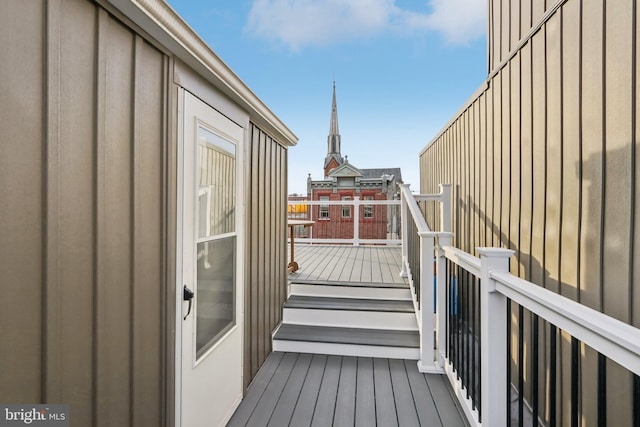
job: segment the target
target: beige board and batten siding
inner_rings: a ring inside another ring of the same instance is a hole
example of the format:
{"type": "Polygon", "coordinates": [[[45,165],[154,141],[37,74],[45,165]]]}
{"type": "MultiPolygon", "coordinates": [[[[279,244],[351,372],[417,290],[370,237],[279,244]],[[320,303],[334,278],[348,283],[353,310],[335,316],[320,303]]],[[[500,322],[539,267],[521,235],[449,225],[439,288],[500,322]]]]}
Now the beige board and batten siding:
{"type": "MultiPolygon", "coordinates": [[[[640,173],[637,145],[638,119],[638,20],[640,12],[633,2],[601,0],[521,1],[494,0],[489,3],[489,77],[485,83],[420,155],[422,193],[436,192],[438,183],[453,183],[453,223],[456,246],[473,254],[477,246],[501,246],[517,250],[511,261],[510,272],[635,326],[640,326],[640,210],[637,180],[640,173]],[[521,22],[517,37],[514,22],[521,22]]],[[[607,363],[607,393],[620,398],[609,398],[607,415],[610,425],[624,425],[630,412],[631,383],[627,375],[611,362],[607,363]]],[[[581,349],[583,400],[580,407],[586,419],[594,419],[597,406],[595,397],[597,358],[591,349],[581,349]]],[[[561,358],[558,409],[564,406],[563,417],[567,416],[570,385],[568,357],[561,358]]],[[[559,341],[559,354],[570,354],[570,341],[564,334],[559,341]]],[[[437,224],[438,213],[433,205],[425,208],[430,224],[437,224]]],[[[524,368],[525,380],[531,373],[531,346],[527,339],[527,364],[524,368]]],[[[531,320],[524,318],[525,336],[531,335],[531,320]]],[[[529,383],[524,391],[530,403],[531,388],[529,383]]],[[[513,328],[517,328],[517,312],[513,312],[513,328]]],[[[541,333],[548,333],[548,327],[541,327],[541,333]]],[[[547,350],[541,348],[541,359],[547,350]]]]}
{"type": "Polygon", "coordinates": [[[167,189],[168,130],[167,125],[168,57],[101,8],[85,0],[46,1],[3,1],[0,6],[1,71],[0,218],[0,277],[3,296],[0,300],[0,401],[4,403],[69,402],[74,425],[163,425],[167,416],[165,391],[172,368],[166,349],[172,346],[166,329],[173,303],[167,301],[167,285],[172,266],[168,264],[169,204],[167,189]]]}
{"type": "MultiPolygon", "coordinates": [[[[286,200],[286,147],[296,144],[296,137],[271,112],[163,1],[103,0],[11,0],[0,2],[0,72],[0,290],[0,403],[69,402],[73,425],[174,425],[176,234],[177,188],[177,92],[185,88],[247,129],[247,135],[260,127],[274,137],[269,140],[271,156],[261,162],[275,171],[270,183],[281,190],[262,202],[275,207],[280,197],[282,225],[268,237],[278,259],[261,248],[259,259],[247,254],[247,263],[280,262],[286,268],[285,206],[286,200]]],[[[259,303],[275,307],[286,285],[286,276],[275,266],[259,303]]],[[[244,357],[256,361],[244,381],[248,381],[264,358],[263,351],[254,348],[244,357]]],[[[263,343],[268,343],[269,333],[260,321],[263,343]]],[[[276,210],[267,224],[278,222],[276,210]]],[[[262,210],[251,221],[262,220],[262,210]]]]}
{"type": "Polygon", "coordinates": [[[245,301],[245,349],[244,378],[246,387],[271,352],[271,334],[282,319],[282,305],[287,297],[287,225],[287,148],[256,126],[251,123],[247,158],[248,180],[246,249],[247,253],[245,301]]]}

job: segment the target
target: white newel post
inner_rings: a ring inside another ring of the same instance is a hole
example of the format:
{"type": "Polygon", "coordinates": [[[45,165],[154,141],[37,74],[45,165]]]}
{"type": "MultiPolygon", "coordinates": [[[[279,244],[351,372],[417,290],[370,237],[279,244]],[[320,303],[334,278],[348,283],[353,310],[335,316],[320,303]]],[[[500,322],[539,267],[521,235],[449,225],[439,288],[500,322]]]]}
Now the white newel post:
{"type": "Polygon", "coordinates": [[[446,232],[451,232],[451,192],[452,184],[441,184],[439,185],[441,196],[440,211],[441,231],[446,232]]]}
{"type": "Polygon", "coordinates": [[[507,426],[507,420],[507,357],[507,326],[506,322],[507,300],[505,296],[495,291],[495,281],[490,278],[491,272],[509,272],[509,258],[514,254],[513,250],[498,248],[490,248],[478,247],[481,260],[481,305],[480,309],[481,319],[481,422],[484,427],[507,426]]]}
{"type": "Polygon", "coordinates": [[[360,200],[360,196],[354,196],[354,210],[353,214],[354,228],[354,246],[358,246],[360,245],[359,234],[359,221],[360,217],[359,214],[360,200]]]}
{"type": "Polygon", "coordinates": [[[444,252],[443,247],[451,245],[453,233],[438,233],[436,284],[436,328],[437,342],[436,346],[437,352],[437,360],[440,366],[444,367],[444,361],[446,349],[446,318],[448,310],[446,302],[446,258],[444,252]]]}
{"type": "Polygon", "coordinates": [[[420,372],[427,373],[442,373],[441,367],[437,365],[434,356],[434,315],[433,311],[434,305],[434,239],[437,233],[429,232],[419,232],[420,240],[420,320],[421,324],[420,349],[420,359],[418,362],[418,368],[420,372]]]}
{"type": "Polygon", "coordinates": [[[408,231],[407,226],[409,218],[408,212],[407,199],[406,201],[405,191],[409,191],[410,184],[400,184],[401,190],[401,224],[402,258],[402,269],[399,275],[404,278],[408,278],[408,272],[407,268],[408,262],[408,231]]]}

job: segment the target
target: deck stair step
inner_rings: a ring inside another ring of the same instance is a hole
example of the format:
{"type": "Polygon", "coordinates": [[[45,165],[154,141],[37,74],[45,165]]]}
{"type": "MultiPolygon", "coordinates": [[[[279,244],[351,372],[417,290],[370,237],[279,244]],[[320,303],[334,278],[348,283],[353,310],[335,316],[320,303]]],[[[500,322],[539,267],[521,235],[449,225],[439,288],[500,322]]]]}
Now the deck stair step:
{"type": "Polygon", "coordinates": [[[353,356],[380,357],[417,360],[419,356],[419,333],[413,304],[408,286],[404,284],[394,283],[390,284],[378,283],[315,281],[294,280],[289,285],[289,298],[283,305],[283,321],[273,335],[273,351],[327,354],[353,356]]]}
{"type": "Polygon", "coordinates": [[[316,297],[293,295],[284,303],[284,308],[305,308],[314,309],[337,310],[368,311],[414,313],[413,304],[411,300],[393,300],[344,298],[328,297],[316,297]]]}
{"type": "Polygon", "coordinates": [[[412,331],[360,328],[336,327],[291,324],[283,323],[275,332],[273,338],[273,351],[312,353],[344,355],[348,356],[381,357],[418,360],[419,356],[419,335],[417,331],[412,331]]]}
{"type": "Polygon", "coordinates": [[[286,323],[312,325],[377,329],[416,330],[417,324],[412,301],[404,300],[363,299],[349,298],[319,297],[291,295],[288,300],[284,303],[283,320],[286,323]]]}
{"type": "Polygon", "coordinates": [[[405,284],[366,283],[354,282],[326,281],[322,282],[306,280],[297,280],[289,283],[289,288],[290,294],[298,295],[352,298],[382,299],[395,300],[411,300],[411,296],[409,286],[405,284]]]}

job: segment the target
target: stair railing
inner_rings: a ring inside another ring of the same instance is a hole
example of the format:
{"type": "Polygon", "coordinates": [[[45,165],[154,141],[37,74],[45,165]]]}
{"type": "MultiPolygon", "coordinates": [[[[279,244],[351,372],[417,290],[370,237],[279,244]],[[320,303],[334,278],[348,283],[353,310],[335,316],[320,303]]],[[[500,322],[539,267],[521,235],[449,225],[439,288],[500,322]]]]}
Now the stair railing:
{"type": "Polygon", "coordinates": [[[509,259],[515,251],[499,248],[477,248],[480,258],[446,245],[443,250],[446,259],[445,276],[443,283],[446,307],[444,368],[471,425],[494,426],[508,425],[510,419],[523,417],[525,409],[531,419],[537,419],[541,425],[556,425],[567,419],[577,422],[586,417],[580,408],[584,392],[595,394],[590,400],[598,402],[598,418],[617,397],[612,392],[607,396],[606,366],[617,364],[616,375],[627,379],[634,389],[628,413],[620,416],[636,426],[640,421],[639,411],[632,412],[640,390],[640,329],[632,326],[509,273],[509,259]],[[604,381],[598,380],[597,391],[578,386],[581,382],[581,360],[586,352],[592,353],[602,371],[591,373],[599,378],[604,371],[604,381]],[[515,383],[511,383],[510,364],[520,365],[526,363],[521,351],[525,340],[530,348],[533,367],[526,384],[519,367],[515,383]],[[565,406],[563,414],[557,404],[563,374],[560,367],[568,365],[570,378],[570,404],[565,406]],[[522,387],[533,389],[533,401],[527,401],[522,387]],[[523,326],[525,316],[531,323],[531,331],[525,334],[523,326]],[[515,330],[510,330],[509,323],[517,317],[515,330]],[[517,403],[512,410],[512,400],[517,403]],[[540,389],[540,384],[548,384],[540,389]]]}
{"type": "Polygon", "coordinates": [[[401,276],[408,279],[410,287],[420,333],[420,359],[417,366],[421,372],[443,373],[442,362],[438,349],[444,347],[444,335],[433,331],[444,330],[445,309],[439,309],[444,303],[441,292],[436,292],[434,279],[437,271],[443,271],[442,267],[435,267],[440,261],[441,245],[451,245],[450,215],[451,186],[447,184],[440,184],[440,194],[428,195],[413,195],[408,184],[401,184],[402,264],[401,276]],[[440,227],[441,231],[435,232],[430,229],[419,206],[417,201],[433,201],[440,202],[440,227]],[[438,245],[438,256],[436,259],[436,237],[438,245]]]}
{"type": "Polygon", "coordinates": [[[419,368],[422,372],[446,374],[470,424],[477,426],[505,426],[517,417],[521,426],[524,415],[542,425],[557,425],[569,419],[577,423],[587,415],[581,403],[587,399],[595,404],[596,419],[590,420],[594,425],[613,416],[606,412],[622,395],[607,392],[613,379],[622,380],[620,387],[630,390],[627,405],[628,413],[613,415],[629,421],[628,425],[640,425],[640,329],[632,326],[509,273],[509,259],[515,251],[502,248],[477,248],[479,258],[453,247],[449,225],[450,188],[442,185],[439,195],[413,195],[404,184],[401,190],[403,276],[409,279],[421,337],[419,368]],[[430,230],[418,205],[421,200],[439,200],[441,207],[440,232],[430,230]],[[587,358],[597,377],[595,390],[580,385],[584,379],[587,358]],[[568,404],[559,405],[563,380],[566,384],[568,374],[570,387],[568,404]],[[522,368],[525,363],[531,363],[530,371],[524,379],[522,368]],[[528,325],[529,331],[523,330],[524,318],[528,325]],[[511,372],[512,363],[518,372],[511,372]],[[593,393],[588,398],[583,393],[593,393]]]}

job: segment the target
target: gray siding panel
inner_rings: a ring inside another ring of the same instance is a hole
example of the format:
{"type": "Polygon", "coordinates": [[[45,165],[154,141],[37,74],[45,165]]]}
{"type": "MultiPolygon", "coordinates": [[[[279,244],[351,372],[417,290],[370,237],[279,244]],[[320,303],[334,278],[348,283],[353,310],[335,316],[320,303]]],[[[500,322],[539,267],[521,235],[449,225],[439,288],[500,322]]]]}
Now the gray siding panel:
{"type": "Polygon", "coordinates": [[[594,309],[601,309],[601,265],[603,178],[603,164],[602,157],[604,136],[603,111],[604,94],[603,79],[603,1],[582,2],[582,48],[582,63],[589,66],[582,66],[582,141],[582,184],[583,194],[582,215],[580,301],[594,309]]]}
{"type": "Polygon", "coordinates": [[[287,275],[286,270],[286,252],[287,248],[286,231],[286,171],[287,149],[252,123],[249,132],[247,191],[247,259],[245,305],[246,324],[245,339],[245,358],[244,373],[245,387],[249,384],[268,355],[271,351],[271,334],[281,320],[282,312],[281,307],[286,298],[287,275]]]}
{"type": "Polygon", "coordinates": [[[46,309],[49,318],[47,336],[47,392],[45,398],[49,401],[73,402],[80,407],[91,408],[93,384],[85,379],[93,376],[93,326],[93,293],[94,261],[93,252],[86,249],[95,247],[94,224],[94,167],[95,151],[93,142],[95,129],[94,106],[94,85],[95,73],[94,62],[96,8],[85,2],[60,2],[60,9],[50,7],[49,64],[49,93],[48,122],[51,129],[48,136],[48,166],[47,170],[48,200],[47,288],[53,298],[47,298],[46,309]],[[59,34],[52,33],[57,27],[59,34]]]}
{"type": "Polygon", "coordinates": [[[0,65],[3,77],[0,89],[2,124],[0,128],[0,267],[3,290],[16,293],[20,298],[0,298],[0,322],[3,338],[0,342],[0,401],[22,403],[57,402],[70,404],[73,425],[165,425],[166,383],[167,358],[164,348],[171,345],[163,316],[170,267],[166,223],[171,208],[167,205],[167,57],[148,44],[118,20],[88,0],[53,0],[46,2],[10,0],[0,4],[0,38],[6,41],[0,54],[0,65]]]}
{"type": "MultiPolygon", "coordinates": [[[[430,192],[440,181],[454,184],[453,225],[458,247],[472,251],[477,244],[510,247],[516,250],[510,272],[638,327],[640,317],[639,244],[637,193],[638,162],[637,141],[639,100],[637,93],[638,7],[632,2],[597,0],[512,1],[492,0],[489,4],[490,23],[489,42],[490,63],[495,67],[502,61],[510,59],[490,72],[487,87],[421,154],[421,192],[430,192]],[[475,146],[474,118],[479,108],[480,146],[475,146]],[[517,21],[522,35],[530,37],[514,45],[517,21]],[[468,201],[478,198],[477,211],[463,208],[468,201]],[[503,58],[507,41],[518,50],[503,58]],[[477,220],[479,239],[469,232],[477,220]],[[453,170],[451,175],[432,171],[453,170]],[[470,172],[478,183],[469,183],[470,172]],[[541,26],[534,34],[529,30],[541,26]]],[[[607,424],[624,425],[630,418],[632,392],[628,373],[607,361],[607,387],[609,395],[607,411],[607,424]]],[[[563,333],[558,338],[558,382],[550,385],[540,377],[541,392],[553,386],[557,391],[558,422],[568,423],[570,383],[570,339],[563,333]]],[[[580,350],[582,400],[580,408],[586,419],[594,419],[598,405],[594,394],[597,354],[583,346],[580,350]]],[[[530,378],[532,350],[529,340],[533,325],[527,315],[522,321],[525,332],[523,376],[530,378]]],[[[539,347],[540,370],[551,356],[549,343],[539,347]]],[[[550,402],[540,400],[540,410],[548,422],[550,402]]],[[[541,322],[538,333],[549,338],[550,326],[541,322]]],[[[532,385],[528,380],[523,393],[531,400],[532,385]]],[[[430,223],[436,219],[432,212],[426,211],[430,223]]],[[[517,367],[517,353],[513,353],[512,366],[517,367]]]]}
{"type": "Polygon", "coordinates": [[[560,273],[561,293],[574,300],[578,299],[579,281],[579,254],[580,232],[581,195],[580,182],[580,103],[580,4],[576,2],[569,2],[562,10],[562,129],[562,208],[560,248],[561,246],[560,273]]]}
{"type": "Polygon", "coordinates": [[[157,308],[174,304],[172,299],[168,304],[162,289],[158,290],[158,284],[163,282],[163,270],[158,260],[163,259],[163,240],[167,237],[163,229],[164,219],[162,214],[164,205],[163,170],[164,151],[162,141],[166,141],[166,130],[157,124],[164,121],[167,102],[165,87],[167,79],[166,70],[167,59],[138,37],[135,46],[135,76],[132,190],[133,194],[132,220],[135,225],[133,232],[132,280],[135,285],[132,289],[131,301],[132,347],[132,382],[131,386],[132,404],[131,425],[155,425],[160,423],[165,400],[145,391],[147,389],[164,390],[167,385],[167,374],[162,370],[166,363],[162,353],[169,344],[163,334],[163,324],[168,318],[172,323],[174,318],[171,313],[157,308]],[[149,358],[147,353],[157,351],[157,357],[149,358]],[[156,330],[155,334],[148,332],[156,330]]]}
{"type": "Polygon", "coordinates": [[[43,124],[43,109],[40,101],[44,98],[43,52],[45,8],[42,1],[5,1],[0,4],[0,40],[12,40],[12,43],[3,43],[0,58],[22,58],[18,60],[0,59],[0,100],[0,141],[0,267],[2,288],[6,296],[0,297],[0,321],[3,336],[0,342],[0,400],[4,402],[32,402],[42,400],[41,377],[44,373],[42,361],[43,344],[42,340],[43,314],[41,305],[44,298],[43,245],[45,241],[42,217],[45,211],[42,171],[44,167],[43,124]],[[33,25],[24,25],[16,16],[29,16],[33,25]]]}
{"type": "Polygon", "coordinates": [[[632,18],[633,6],[631,2],[623,2],[607,1],[605,27],[607,31],[605,50],[605,161],[606,179],[604,187],[606,209],[604,215],[604,276],[617,284],[606,289],[606,293],[602,302],[604,311],[624,322],[630,320],[629,306],[619,302],[629,299],[629,273],[630,261],[629,240],[632,194],[630,194],[632,173],[631,175],[632,87],[632,18]]]}

